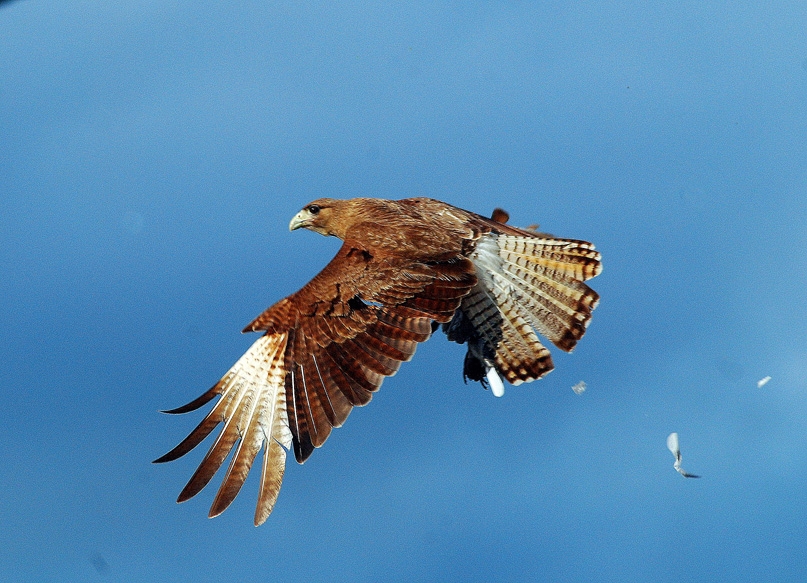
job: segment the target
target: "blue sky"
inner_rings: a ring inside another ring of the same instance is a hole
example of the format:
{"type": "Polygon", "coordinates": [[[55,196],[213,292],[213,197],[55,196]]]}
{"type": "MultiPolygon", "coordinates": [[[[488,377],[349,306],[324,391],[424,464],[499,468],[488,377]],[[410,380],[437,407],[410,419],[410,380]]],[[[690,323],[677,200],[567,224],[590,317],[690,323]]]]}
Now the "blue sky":
{"type": "Polygon", "coordinates": [[[259,577],[268,581],[804,581],[807,577],[807,380],[807,9],[803,2],[612,2],[380,3],[54,2],[19,0],[0,5],[0,346],[4,403],[0,435],[0,579],[12,581],[222,581],[259,577]],[[288,220],[304,203],[321,196],[431,196],[482,214],[502,205],[515,223],[594,242],[604,255],[604,273],[591,283],[603,297],[586,336],[573,355],[555,354],[556,370],[541,381],[508,389],[502,400],[461,380],[462,349],[437,335],[301,467],[290,461],[276,510],[262,528],[251,526],[258,481],[251,478],[231,508],[215,521],[205,518],[213,490],[177,506],[174,499],[202,457],[202,450],[166,466],[150,464],[195,426],[200,414],[170,417],[157,413],[193,399],[217,380],[254,340],[238,333],[262,309],[306,283],[335,254],[339,241],[287,230],[288,220]],[[686,469],[704,478],[687,481],[675,472],[665,439],[678,431],[686,469]],[[570,388],[582,378],[589,388],[580,396],[570,388]]]}

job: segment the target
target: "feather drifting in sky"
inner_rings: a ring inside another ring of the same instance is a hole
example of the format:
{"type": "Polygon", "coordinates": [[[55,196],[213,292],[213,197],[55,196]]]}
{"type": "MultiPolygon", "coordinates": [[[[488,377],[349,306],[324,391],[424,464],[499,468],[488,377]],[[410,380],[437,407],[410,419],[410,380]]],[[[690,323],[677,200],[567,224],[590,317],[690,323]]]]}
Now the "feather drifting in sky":
{"type": "Polygon", "coordinates": [[[678,434],[674,432],[667,437],[667,447],[672,452],[675,457],[674,467],[680,474],[686,478],[699,478],[700,476],[687,473],[682,467],[681,464],[682,457],[680,452],[679,445],[678,434]]]}
{"type": "Polygon", "coordinates": [[[572,390],[577,394],[579,395],[585,392],[587,386],[585,382],[581,380],[580,382],[572,386],[572,390]]]}

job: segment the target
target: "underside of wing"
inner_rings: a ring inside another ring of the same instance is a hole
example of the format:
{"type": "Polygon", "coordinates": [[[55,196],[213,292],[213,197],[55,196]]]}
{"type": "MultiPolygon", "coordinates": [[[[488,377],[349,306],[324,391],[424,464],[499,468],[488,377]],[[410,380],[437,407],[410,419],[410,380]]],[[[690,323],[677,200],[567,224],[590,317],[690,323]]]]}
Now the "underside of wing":
{"type": "Polygon", "coordinates": [[[155,461],[159,463],[175,460],[199,445],[219,424],[223,426],[198,468],[178,497],[178,502],[182,502],[194,496],[206,486],[232,452],[232,457],[210,511],[209,517],[215,517],[227,508],[239,492],[258,453],[263,449],[264,456],[255,521],[256,526],[264,522],[272,510],[278,495],[285,468],[286,449],[291,448],[292,436],[288,426],[284,380],[285,376],[284,359],[287,343],[286,334],[266,334],[257,340],[217,384],[199,398],[185,406],[166,413],[182,413],[197,409],[220,394],[220,398],[202,421],[179,445],[155,461]]]}
{"type": "Polygon", "coordinates": [[[190,403],[167,413],[190,412],[221,396],[201,422],[180,444],[155,462],[169,462],[186,454],[223,424],[204,459],[178,497],[180,503],[201,492],[230,455],[230,462],[209,513],[212,518],[225,510],[238,494],[260,450],[265,450],[255,522],[256,526],[267,519],[277,499],[285,468],[286,450],[293,448],[297,461],[302,463],[328,439],[332,428],[342,426],[354,406],[365,406],[386,377],[395,374],[401,363],[412,358],[418,343],[430,338],[433,321],[448,322],[476,280],[474,264],[465,257],[428,263],[381,261],[343,247],[337,257],[303,289],[270,307],[246,328],[264,333],[215,386],[190,403]]]}

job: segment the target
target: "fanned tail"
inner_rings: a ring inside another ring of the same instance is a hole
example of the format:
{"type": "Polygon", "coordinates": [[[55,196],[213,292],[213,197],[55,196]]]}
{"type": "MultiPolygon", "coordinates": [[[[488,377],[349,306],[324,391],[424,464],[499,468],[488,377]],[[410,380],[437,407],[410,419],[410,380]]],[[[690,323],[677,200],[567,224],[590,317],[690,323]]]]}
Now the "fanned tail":
{"type": "Polygon", "coordinates": [[[598,294],[583,282],[601,273],[600,255],[590,243],[573,240],[499,236],[498,241],[499,256],[502,260],[502,272],[492,274],[498,287],[507,290],[519,314],[537,330],[559,348],[569,353],[584,334],[599,299],[598,294]]]}
{"type": "Polygon", "coordinates": [[[490,233],[481,237],[471,258],[476,267],[478,283],[464,299],[453,320],[443,328],[450,340],[469,344],[464,367],[464,377],[481,382],[485,386],[494,384],[492,369],[511,383],[518,384],[539,378],[553,369],[552,356],[536,335],[536,330],[563,351],[570,352],[585,332],[600,296],[583,282],[601,273],[600,255],[592,244],[582,241],[519,233],[514,235],[490,233]]]}

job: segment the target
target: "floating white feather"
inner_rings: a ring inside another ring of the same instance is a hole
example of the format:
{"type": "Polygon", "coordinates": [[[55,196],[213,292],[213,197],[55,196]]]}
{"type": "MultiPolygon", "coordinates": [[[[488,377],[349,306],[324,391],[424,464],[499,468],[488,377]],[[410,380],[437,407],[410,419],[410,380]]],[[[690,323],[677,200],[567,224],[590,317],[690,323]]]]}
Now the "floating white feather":
{"type": "Polygon", "coordinates": [[[579,395],[586,391],[587,386],[585,382],[581,380],[581,381],[576,384],[572,386],[572,390],[579,395]]]}
{"type": "Polygon", "coordinates": [[[680,452],[678,434],[674,432],[667,437],[667,446],[671,453],[675,456],[674,469],[684,477],[687,478],[699,478],[700,476],[687,473],[681,466],[682,457],[680,452]]]}

